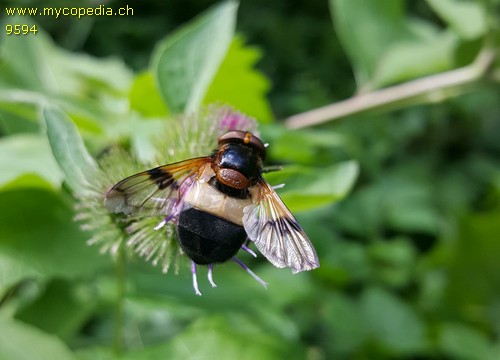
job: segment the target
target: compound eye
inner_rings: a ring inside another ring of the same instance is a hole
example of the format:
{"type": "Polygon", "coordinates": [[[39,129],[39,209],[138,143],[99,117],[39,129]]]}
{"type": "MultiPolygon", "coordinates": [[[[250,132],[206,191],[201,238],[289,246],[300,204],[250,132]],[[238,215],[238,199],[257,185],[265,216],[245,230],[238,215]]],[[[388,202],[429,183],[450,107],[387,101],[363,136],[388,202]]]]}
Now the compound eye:
{"type": "Polygon", "coordinates": [[[264,145],[260,139],[256,136],[249,132],[238,130],[234,130],[226,133],[219,138],[218,142],[219,146],[226,143],[240,143],[251,146],[253,148],[257,151],[262,160],[265,160],[266,154],[266,150],[264,145]]]}
{"type": "Polygon", "coordinates": [[[218,143],[220,145],[226,143],[231,143],[244,142],[245,137],[247,136],[248,132],[243,131],[239,130],[234,130],[228,132],[224,134],[219,138],[218,143]]]}

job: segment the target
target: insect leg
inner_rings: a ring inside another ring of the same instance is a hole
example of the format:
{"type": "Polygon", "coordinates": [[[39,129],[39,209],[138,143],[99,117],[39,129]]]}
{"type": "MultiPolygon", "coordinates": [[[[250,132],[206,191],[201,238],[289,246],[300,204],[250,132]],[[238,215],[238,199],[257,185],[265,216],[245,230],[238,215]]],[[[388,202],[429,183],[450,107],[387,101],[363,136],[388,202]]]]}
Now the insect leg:
{"type": "Polygon", "coordinates": [[[196,269],[196,264],[193,260],[191,263],[191,268],[193,284],[193,287],[195,291],[196,295],[200,296],[202,295],[200,291],[199,291],[197,278],[196,269]]]}
{"type": "Polygon", "coordinates": [[[257,254],[251,249],[246,245],[244,243],[241,247],[241,249],[248,253],[254,257],[256,258],[257,256],[257,254]]]}
{"type": "Polygon", "coordinates": [[[257,281],[263,286],[264,286],[266,289],[268,284],[258,276],[252,271],[250,270],[246,264],[245,264],[240,260],[235,257],[233,257],[232,260],[245,270],[248,273],[257,281]]]}
{"type": "Polygon", "coordinates": [[[212,287],[217,287],[217,286],[213,280],[213,264],[209,264],[208,267],[208,279],[212,287]]]}
{"type": "Polygon", "coordinates": [[[173,219],[173,214],[170,214],[158,224],[158,225],[154,227],[154,230],[158,230],[164,227],[167,223],[173,219]]]}
{"type": "Polygon", "coordinates": [[[165,219],[161,221],[158,225],[154,227],[154,230],[158,230],[162,228],[166,225],[166,221],[165,219]]]}

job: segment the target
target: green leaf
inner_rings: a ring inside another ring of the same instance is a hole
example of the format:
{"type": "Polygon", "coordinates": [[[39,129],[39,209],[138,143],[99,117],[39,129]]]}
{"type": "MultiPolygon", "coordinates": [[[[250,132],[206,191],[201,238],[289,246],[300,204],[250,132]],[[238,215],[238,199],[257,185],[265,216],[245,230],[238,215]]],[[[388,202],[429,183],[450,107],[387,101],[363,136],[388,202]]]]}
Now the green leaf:
{"type": "Polygon", "coordinates": [[[401,238],[385,241],[376,241],[369,246],[368,251],[374,265],[372,270],[372,274],[385,283],[392,286],[397,287],[406,286],[412,279],[417,252],[412,243],[409,239],[401,238]]]}
{"type": "Polygon", "coordinates": [[[228,1],[214,7],[200,17],[178,30],[172,35],[160,42],[155,51],[152,62],[152,68],[161,95],[172,113],[192,112],[198,109],[216,73],[226,54],[232,39],[236,20],[237,2],[228,1]]]}
{"type": "MultiPolygon", "coordinates": [[[[39,112],[32,106],[19,106],[19,104],[3,102],[0,100],[0,132],[5,135],[9,135],[19,133],[39,133],[39,123],[38,125],[39,112]]],[[[0,99],[2,97],[1,90],[0,92],[0,99]]]]}
{"type": "MultiPolygon", "coordinates": [[[[1,60],[0,83],[0,114],[5,114],[4,122],[15,129],[19,124],[12,124],[20,119],[24,122],[38,122],[40,118],[40,108],[48,106],[58,106],[70,115],[81,130],[89,130],[94,136],[102,131],[104,122],[123,116],[129,109],[127,102],[123,101],[130,86],[131,72],[120,59],[100,59],[82,54],[77,54],[58,48],[39,26],[36,36],[6,36],[4,31],[0,35],[0,52],[1,60]]],[[[9,17],[8,24],[32,24],[32,20],[27,17],[9,17]]]]}
{"type": "MultiPolygon", "coordinates": [[[[17,89],[35,90],[56,100],[55,93],[80,97],[87,92],[94,96],[104,89],[110,92],[119,92],[129,88],[131,74],[122,61],[117,59],[99,59],[81,54],[75,54],[57,47],[39,25],[36,36],[9,36],[2,32],[0,38],[3,71],[0,74],[0,83],[8,84],[17,89]]],[[[36,24],[27,17],[11,17],[2,23],[5,30],[5,22],[12,24],[36,24]]]]}
{"type": "Polygon", "coordinates": [[[87,151],[75,125],[61,112],[53,108],[46,108],[43,112],[47,134],[53,154],[65,176],[72,190],[78,193],[85,191],[88,183],[88,179],[97,171],[97,164],[87,151]]]}
{"type": "Polygon", "coordinates": [[[47,62],[52,71],[53,77],[51,86],[64,93],[73,95],[79,97],[85,95],[95,101],[96,95],[104,93],[114,96],[120,96],[125,95],[131,84],[132,75],[131,71],[127,68],[123,60],[116,58],[98,58],[87,55],[77,54],[71,52],[65,51],[51,43],[50,47],[47,51],[47,62]]]}
{"type": "Polygon", "coordinates": [[[428,233],[432,234],[437,232],[439,228],[440,217],[436,209],[433,199],[432,186],[428,183],[424,181],[415,181],[405,177],[395,178],[388,177],[379,185],[378,192],[379,199],[384,206],[383,214],[388,225],[392,228],[400,231],[424,233],[428,233]]]}
{"type": "MultiPolygon", "coordinates": [[[[367,281],[371,278],[372,267],[365,248],[361,245],[353,242],[341,241],[332,241],[325,245],[321,241],[327,232],[317,233],[316,229],[320,227],[317,223],[317,218],[315,223],[311,221],[308,223],[302,222],[309,236],[313,241],[318,251],[324,253],[320,257],[321,265],[318,271],[321,278],[325,279],[331,284],[347,286],[352,283],[359,283],[367,281]]],[[[331,234],[329,238],[335,239],[335,235],[331,234]]],[[[301,221],[305,217],[301,215],[301,221]]]]}
{"type": "Polygon", "coordinates": [[[338,157],[335,155],[338,150],[343,151],[349,144],[346,136],[337,132],[314,129],[303,129],[300,131],[292,131],[276,124],[269,125],[265,124],[261,126],[263,136],[262,138],[264,142],[269,142],[270,146],[266,149],[270,162],[300,164],[307,165],[316,164],[319,166],[327,166],[338,161],[338,157]],[[300,143],[300,147],[296,146],[300,143]]]}
{"type": "Polygon", "coordinates": [[[93,347],[89,348],[84,348],[76,350],[75,354],[78,360],[116,360],[116,355],[114,349],[110,348],[98,347],[93,347]]]}
{"type": "MultiPolygon", "coordinates": [[[[5,184],[1,187],[1,191],[11,190],[17,188],[38,188],[50,190],[54,190],[54,184],[45,178],[38,174],[34,173],[25,173],[18,176],[13,180],[5,184]]],[[[56,166],[57,171],[60,173],[60,169],[56,166]]],[[[58,183],[59,185],[62,181],[62,178],[58,183]]]]}
{"type": "Polygon", "coordinates": [[[0,337],[0,358],[3,360],[27,360],[40,359],[63,360],[75,360],[74,356],[64,343],[59,338],[47,334],[34,327],[25,324],[21,322],[11,320],[0,317],[0,333],[4,335],[0,337]]]}
{"type": "Polygon", "coordinates": [[[145,117],[165,117],[168,113],[168,111],[163,100],[158,92],[153,75],[150,71],[145,71],[136,76],[132,85],[129,96],[131,109],[138,112],[145,117]]]}
{"type": "Polygon", "coordinates": [[[381,195],[379,190],[373,184],[372,186],[360,188],[349,197],[349,201],[340,204],[340,210],[336,215],[336,221],[341,228],[354,235],[364,237],[370,238],[374,237],[378,234],[383,222],[383,213],[380,211],[373,211],[373,209],[381,209],[381,195]],[[363,227],[358,225],[363,223],[363,227]]]}
{"type": "Polygon", "coordinates": [[[326,346],[331,347],[333,352],[344,355],[337,358],[347,358],[346,354],[354,353],[356,349],[360,348],[367,337],[367,330],[362,316],[357,305],[353,300],[342,294],[334,294],[325,303],[325,314],[330,333],[328,338],[333,338],[337,341],[327,341],[326,346]]]}
{"type": "Polygon", "coordinates": [[[208,104],[213,103],[217,103],[230,105],[242,112],[257,119],[261,122],[270,122],[272,118],[271,108],[266,99],[266,95],[269,90],[270,86],[269,80],[261,73],[255,69],[255,64],[262,57],[261,53],[258,48],[245,46],[242,37],[236,37],[231,44],[226,56],[219,69],[204,99],[204,103],[208,104]]]}
{"type": "Polygon", "coordinates": [[[177,359],[211,359],[216,358],[221,360],[238,359],[244,360],[249,359],[269,360],[278,358],[297,359],[303,359],[305,355],[297,345],[288,344],[278,338],[263,332],[250,331],[239,327],[237,322],[232,324],[220,315],[201,319],[185,331],[168,342],[158,346],[143,349],[125,356],[125,360],[142,360],[166,358],[177,359]]]}
{"type": "MultiPolygon", "coordinates": [[[[57,164],[53,159],[47,139],[39,135],[33,134],[21,134],[0,139],[0,167],[2,170],[0,173],[0,187],[4,186],[9,183],[25,175],[36,175],[48,181],[52,186],[57,187],[62,183],[63,176],[57,164]]],[[[46,181],[41,181],[40,186],[46,186],[46,181]]],[[[26,184],[26,182],[19,182],[18,185],[26,184]]],[[[37,186],[34,181],[32,185],[37,186]]],[[[11,184],[11,186],[16,186],[16,184],[11,184]]]]}
{"type": "Polygon", "coordinates": [[[401,171],[401,164],[398,171],[386,171],[383,177],[367,186],[360,189],[350,197],[349,201],[341,205],[342,209],[338,212],[336,221],[347,231],[360,236],[379,237],[386,228],[402,232],[435,234],[438,230],[442,220],[436,208],[432,184],[430,180],[415,173],[413,169],[407,175],[401,171]],[[362,223],[362,228],[358,225],[362,223]]]}
{"type": "Polygon", "coordinates": [[[18,281],[30,277],[45,279],[55,276],[70,278],[91,275],[105,264],[110,263],[108,259],[99,255],[95,250],[86,245],[86,241],[91,235],[81,231],[78,224],[73,221],[74,215],[70,205],[64,203],[62,199],[52,192],[39,189],[16,189],[9,191],[0,192],[0,292],[18,281]]]}
{"type": "Polygon", "coordinates": [[[439,347],[445,354],[451,358],[460,359],[492,360],[498,358],[498,354],[494,353],[487,336],[476,329],[459,323],[449,323],[444,325],[440,328],[439,341],[439,347]]]}
{"type": "Polygon", "coordinates": [[[130,138],[133,151],[138,160],[144,163],[153,163],[162,155],[158,153],[158,149],[154,145],[154,141],[158,136],[158,135],[165,131],[165,120],[151,120],[138,119],[132,116],[132,118],[127,123],[127,130],[130,134],[130,138]]]}
{"type": "Polygon", "coordinates": [[[366,324],[372,336],[389,349],[400,354],[411,354],[426,347],[425,326],[423,322],[417,315],[412,308],[393,295],[379,288],[372,288],[365,291],[361,299],[361,305],[363,314],[366,320],[366,324]]]}
{"type": "Polygon", "coordinates": [[[493,307],[500,291],[500,274],[498,270],[498,255],[500,251],[500,243],[497,238],[500,231],[500,211],[481,212],[476,214],[471,214],[462,219],[454,237],[450,239],[447,250],[446,244],[442,244],[442,251],[448,250],[449,254],[448,275],[447,283],[444,291],[446,295],[444,300],[447,311],[451,311],[471,322],[479,319],[483,322],[496,326],[497,322],[489,313],[489,308],[493,307]],[[470,313],[470,306],[478,309],[477,313],[470,313]]]}
{"type": "MultiPolygon", "coordinates": [[[[42,61],[44,52],[49,40],[44,32],[37,33],[37,36],[8,36],[5,31],[0,32],[0,53],[2,61],[2,70],[0,73],[0,83],[15,85],[16,87],[34,90],[41,90],[45,87],[47,79],[46,74],[43,70],[46,70],[44,62],[42,61]]],[[[35,23],[27,17],[13,16],[2,17],[1,25],[3,30],[6,24],[27,24],[31,26],[35,23]]]]}
{"type": "Polygon", "coordinates": [[[266,180],[273,185],[285,184],[284,190],[277,190],[280,196],[293,213],[294,212],[309,210],[331,204],[343,198],[349,192],[357,177],[359,170],[358,164],[353,161],[348,161],[325,168],[317,169],[309,168],[302,166],[291,166],[277,172],[266,174],[266,180]]]}
{"type": "Polygon", "coordinates": [[[404,21],[404,2],[400,0],[371,1],[363,0],[330,0],[330,5],[333,22],[341,42],[352,63],[359,88],[369,84],[380,58],[395,42],[409,36],[404,21]]]}
{"type": "Polygon", "coordinates": [[[395,44],[386,51],[380,58],[373,75],[373,86],[378,87],[409,80],[427,75],[449,70],[453,68],[454,64],[454,53],[458,38],[451,32],[446,31],[441,33],[435,34],[432,38],[422,39],[413,39],[395,44]]]}
{"type": "Polygon", "coordinates": [[[460,0],[427,0],[427,2],[438,15],[462,38],[468,40],[476,39],[486,34],[488,30],[487,23],[487,15],[485,9],[480,1],[460,0]]]}
{"type": "Polygon", "coordinates": [[[49,282],[42,294],[33,301],[16,312],[15,318],[31,324],[48,333],[54,334],[63,339],[69,339],[83,326],[85,321],[87,321],[96,302],[95,294],[89,288],[85,288],[78,283],[66,281],[61,279],[55,279],[49,282]]]}

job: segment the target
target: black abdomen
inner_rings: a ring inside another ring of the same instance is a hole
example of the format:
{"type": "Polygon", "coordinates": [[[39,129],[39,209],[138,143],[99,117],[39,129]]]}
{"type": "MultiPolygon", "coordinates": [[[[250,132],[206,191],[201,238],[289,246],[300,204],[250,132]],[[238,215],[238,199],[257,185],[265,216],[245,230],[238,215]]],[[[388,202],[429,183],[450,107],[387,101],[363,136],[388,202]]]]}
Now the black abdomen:
{"type": "Polygon", "coordinates": [[[229,260],[236,254],[243,244],[247,236],[243,227],[216,216],[194,208],[190,208],[181,212],[179,218],[178,231],[179,241],[182,248],[187,255],[197,264],[207,264],[224,262],[229,260]]]}

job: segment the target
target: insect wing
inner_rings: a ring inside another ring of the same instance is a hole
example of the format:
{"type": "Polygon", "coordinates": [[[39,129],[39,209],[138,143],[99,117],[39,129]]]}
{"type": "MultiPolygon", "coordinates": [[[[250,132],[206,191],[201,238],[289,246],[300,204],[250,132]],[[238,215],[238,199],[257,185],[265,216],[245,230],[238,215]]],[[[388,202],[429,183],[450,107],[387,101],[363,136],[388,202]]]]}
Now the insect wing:
{"type": "Polygon", "coordinates": [[[278,195],[266,181],[262,180],[256,185],[256,193],[252,196],[255,204],[247,206],[244,210],[243,224],[248,237],[253,241],[261,253],[275,266],[281,268],[286,267],[290,267],[294,273],[319,267],[319,260],[312,244],[297,221],[278,195]]]}
{"type": "Polygon", "coordinates": [[[188,184],[192,183],[192,179],[199,173],[202,166],[210,162],[210,157],[201,157],[182,161],[176,163],[160,166],[131,176],[124,179],[113,186],[106,195],[105,202],[108,210],[115,213],[136,214],[147,216],[162,215],[169,215],[179,198],[179,189],[182,189],[183,184],[188,184]]]}

